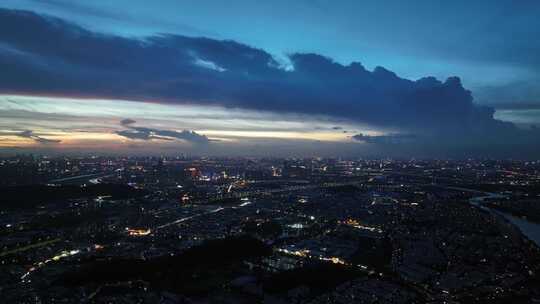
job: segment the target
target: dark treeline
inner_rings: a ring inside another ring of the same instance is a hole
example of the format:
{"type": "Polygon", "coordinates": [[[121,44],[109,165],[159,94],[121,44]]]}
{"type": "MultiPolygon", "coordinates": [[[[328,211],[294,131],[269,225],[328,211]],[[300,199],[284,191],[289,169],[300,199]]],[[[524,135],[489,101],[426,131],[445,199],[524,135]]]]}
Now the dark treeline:
{"type": "Polygon", "coordinates": [[[6,187],[0,189],[0,205],[4,208],[17,209],[32,208],[40,204],[51,203],[68,199],[76,199],[88,197],[109,196],[113,199],[124,199],[140,197],[146,194],[145,190],[136,189],[127,185],[115,184],[99,184],[82,187],[73,185],[56,186],[36,185],[6,187]]]}
{"type": "Polygon", "coordinates": [[[208,292],[214,288],[220,288],[213,284],[221,282],[224,277],[229,277],[241,262],[248,259],[259,258],[271,254],[271,249],[261,241],[247,236],[240,236],[224,239],[219,239],[207,241],[200,245],[191,248],[177,255],[160,257],[148,260],[134,259],[114,259],[99,261],[84,261],[77,270],[62,275],[56,283],[67,286],[79,286],[89,284],[101,284],[128,281],[141,280],[149,282],[151,286],[158,289],[174,291],[184,294],[199,294],[208,292]]]}

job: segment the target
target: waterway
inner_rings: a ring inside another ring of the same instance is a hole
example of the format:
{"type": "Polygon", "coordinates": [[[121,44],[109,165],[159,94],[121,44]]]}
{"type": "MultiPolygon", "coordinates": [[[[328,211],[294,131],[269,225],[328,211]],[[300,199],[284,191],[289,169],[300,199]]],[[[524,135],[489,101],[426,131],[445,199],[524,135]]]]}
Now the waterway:
{"type": "Polygon", "coordinates": [[[503,216],[512,223],[520,229],[521,231],[529,240],[533,241],[536,245],[540,247],[540,224],[525,220],[525,219],[518,217],[505,213],[497,211],[493,211],[503,216]]]}
{"type": "Polygon", "coordinates": [[[471,204],[485,210],[501,216],[503,217],[520,229],[521,232],[530,240],[540,247],[540,224],[529,221],[519,217],[514,216],[510,214],[489,208],[483,205],[485,199],[501,198],[505,198],[505,196],[493,193],[486,193],[485,196],[474,197],[469,200],[471,204]]]}

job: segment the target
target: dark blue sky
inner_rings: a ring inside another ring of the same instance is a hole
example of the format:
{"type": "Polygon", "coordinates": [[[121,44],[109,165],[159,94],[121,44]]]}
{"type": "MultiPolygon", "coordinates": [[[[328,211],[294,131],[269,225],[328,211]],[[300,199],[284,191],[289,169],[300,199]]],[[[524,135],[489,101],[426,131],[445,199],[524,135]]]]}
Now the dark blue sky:
{"type": "MultiPolygon", "coordinates": [[[[4,10],[4,31],[0,32],[0,59],[9,62],[5,67],[12,74],[0,78],[3,92],[61,96],[90,96],[131,99],[152,99],[170,103],[191,103],[284,113],[323,115],[372,125],[387,133],[391,140],[361,134],[355,138],[371,143],[405,142],[422,141],[430,150],[434,145],[430,138],[444,134],[452,145],[474,146],[474,151],[489,150],[503,136],[512,136],[522,146],[538,138],[528,128],[540,121],[540,39],[540,2],[536,1],[280,1],[161,1],[157,4],[147,1],[3,0],[0,7],[29,11],[25,14],[4,10]],[[442,82],[431,79],[417,80],[432,75],[442,82]],[[458,75],[461,80],[445,79],[458,75]],[[514,122],[512,127],[500,120],[514,122]],[[494,107],[496,114],[483,105],[494,107]],[[211,39],[194,39],[189,37],[205,37],[211,39]],[[476,136],[485,140],[478,143],[476,136]]],[[[522,149],[535,152],[536,146],[522,149]]]]}

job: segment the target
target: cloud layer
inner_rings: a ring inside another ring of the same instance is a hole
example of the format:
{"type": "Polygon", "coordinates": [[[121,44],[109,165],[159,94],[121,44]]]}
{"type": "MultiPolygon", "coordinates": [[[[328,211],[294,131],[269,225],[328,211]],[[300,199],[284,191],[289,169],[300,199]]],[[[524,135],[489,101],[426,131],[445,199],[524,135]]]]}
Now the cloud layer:
{"type": "Polygon", "coordinates": [[[391,144],[398,144],[414,142],[417,136],[410,134],[399,134],[377,135],[366,135],[361,133],[352,136],[352,139],[362,142],[373,144],[382,144],[386,145],[391,144]]]}
{"type": "Polygon", "coordinates": [[[31,130],[23,130],[25,131],[7,132],[0,132],[0,136],[13,136],[28,139],[30,139],[39,144],[56,144],[61,142],[61,140],[45,138],[41,136],[36,134],[31,130]]]}
{"type": "MultiPolygon", "coordinates": [[[[118,98],[176,103],[190,103],[306,115],[323,115],[370,125],[404,134],[414,134],[416,140],[429,149],[450,147],[485,153],[495,148],[500,152],[517,148],[525,154],[538,152],[538,132],[518,130],[513,124],[493,119],[494,109],[474,105],[471,93],[463,87],[459,78],[452,77],[443,82],[429,76],[416,81],[404,79],[380,66],[369,72],[359,63],[341,65],[329,58],[314,54],[297,53],[289,55],[290,64],[285,65],[264,51],[235,42],[164,34],[140,39],[133,39],[96,33],[59,19],[28,12],[0,9],[0,92],[51,95],[118,98]]],[[[178,132],[132,126],[135,121],[123,121],[125,129],[116,134],[133,139],[180,139],[198,143],[209,142],[206,137],[190,131],[178,132]]],[[[359,134],[352,138],[369,143],[394,142],[398,137],[391,135],[384,137],[370,137],[359,134]]],[[[411,140],[399,140],[399,144],[409,145],[411,140]]]]}
{"type": "Polygon", "coordinates": [[[161,140],[171,140],[176,139],[183,140],[195,144],[209,144],[209,139],[205,135],[201,135],[193,131],[185,130],[179,131],[164,130],[152,128],[140,127],[133,126],[137,121],[130,119],[124,119],[119,123],[125,127],[129,129],[127,130],[116,131],[116,134],[130,139],[139,140],[150,140],[154,139],[161,140]]]}

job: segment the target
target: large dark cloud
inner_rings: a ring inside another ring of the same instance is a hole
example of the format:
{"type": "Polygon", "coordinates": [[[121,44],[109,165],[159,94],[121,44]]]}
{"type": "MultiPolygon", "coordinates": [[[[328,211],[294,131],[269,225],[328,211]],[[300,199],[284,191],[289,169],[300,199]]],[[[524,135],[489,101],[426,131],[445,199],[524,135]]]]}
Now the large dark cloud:
{"type": "MultiPolygon", "coordinates": [[[[96,33],[59,19],[26,12],[27,11],[0,10],[0,91],[55,95],[94,96],[140,100],[156,100],[161,102],[210,104],[267,111],[323,115],[365,123],[387,129],[397,129],[401,133],[416,134],[425,139],[425,145],[481,146],[488,150],[493,143],[500,149],[503,138],[520,147],[525,152],[537,152],[536,135],[519,130],[512,124],[493,119],[494,109],[474,105],[471,93],[463,87],[459,78],[452,77],[443,82],[431,77],[414,81],[403,79],[380,66],[369,72],[359,62],[344,66],[317,54],[293,54],[289,56],[293,69],[286,69],[268,53],[236,42],[164,34],[140,39],[133,39],[96,33]]],[[[163,134],[153,129],[131,127],[119,135],[147,140],[149,136],[177,137],[177,134],[163,134]]],[[[188,133],[180,136],[188,139],[188,133]]]]}

